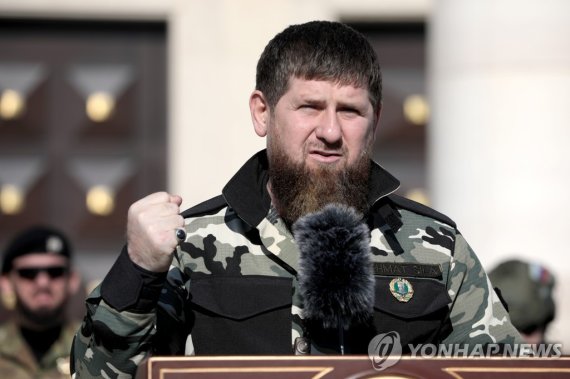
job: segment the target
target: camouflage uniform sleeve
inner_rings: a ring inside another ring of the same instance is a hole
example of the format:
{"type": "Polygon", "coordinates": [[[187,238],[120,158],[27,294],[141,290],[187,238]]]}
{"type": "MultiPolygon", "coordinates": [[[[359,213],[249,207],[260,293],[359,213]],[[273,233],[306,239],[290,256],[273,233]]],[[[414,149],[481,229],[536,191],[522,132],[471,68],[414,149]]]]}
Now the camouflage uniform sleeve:
{"type": "Polygon", "coordinates": [[[483,345],[490,344],[503,344],[510,345],[522,343],[520,335],[511,322],[507,312],[492,287],[487,275],[475,254],[461,234],[457,234],[454,252],[451,262],[448,284],[448,292],[452,300],[451,304],[450,315],[453,331],[443,342],[443,344],[468,344],[471,348],[479,344],[483,345]]]}
{"type": "Polygon", "coordinates": [[[75,336],[72,352],[71,372],[78,378],[133,378],[141,361],[151,353],[152,346],[151,342],[155,333],[157,301],[164,284],[166,274],[151,273],[133,264],[128,257],[125,248],[101,284],[86,299],[87,312],[80,329],[75,336]]]}

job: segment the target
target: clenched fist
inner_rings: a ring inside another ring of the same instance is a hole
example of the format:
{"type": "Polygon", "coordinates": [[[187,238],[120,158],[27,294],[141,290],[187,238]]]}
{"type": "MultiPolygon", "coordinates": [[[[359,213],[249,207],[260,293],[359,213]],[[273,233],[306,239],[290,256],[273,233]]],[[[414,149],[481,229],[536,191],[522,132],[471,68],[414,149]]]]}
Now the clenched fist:
{"type": "Polygon", "coordinates": [[[164,272],[168,270],[173,258],[173,253],[178,243],[175,233],[176,228],[184,227],[184,220],[180,213],[181,197],[177,195],[172,195],[166,192],[158,192],[149,195],[131,205],[128,212],[127,231],[128,253],[132,261],[143,268],[155,272],[164,272]]]}

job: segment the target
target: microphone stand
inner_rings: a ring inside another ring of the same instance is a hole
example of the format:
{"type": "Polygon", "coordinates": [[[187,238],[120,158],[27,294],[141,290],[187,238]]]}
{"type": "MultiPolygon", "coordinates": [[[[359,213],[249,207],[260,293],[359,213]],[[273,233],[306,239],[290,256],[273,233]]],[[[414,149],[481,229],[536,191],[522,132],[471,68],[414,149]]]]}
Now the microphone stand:
{"type": "Polygon", "coordinates": [[[344,329],[342,324],[340,314],[338,317],[338,321],[339,341],[339,346],[341,355],[345,355],[344,336],[344,329]]]}

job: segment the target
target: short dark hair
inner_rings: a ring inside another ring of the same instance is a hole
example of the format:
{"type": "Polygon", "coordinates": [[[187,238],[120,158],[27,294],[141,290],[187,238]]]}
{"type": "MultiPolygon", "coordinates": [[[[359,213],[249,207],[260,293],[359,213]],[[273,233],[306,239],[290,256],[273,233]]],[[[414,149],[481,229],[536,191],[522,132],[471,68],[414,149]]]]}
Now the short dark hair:
{"type": "Polygon", "coordinates": [[[263,93],[272,109],[288,88],[289,79],[293,77],[310,80],[325,80],[332,81],[345,85],[351,85],[368,89],[371,103],[376,111],[380,108],[382,99],[382,84],[380,67],[377,56],[371,45],[362,34],[350,27],[340,22],[321,21],[314,21],[303,24],[291,25],[274,37],[265,48],[257,64],[256,81],[256,89],[263,93]]]}

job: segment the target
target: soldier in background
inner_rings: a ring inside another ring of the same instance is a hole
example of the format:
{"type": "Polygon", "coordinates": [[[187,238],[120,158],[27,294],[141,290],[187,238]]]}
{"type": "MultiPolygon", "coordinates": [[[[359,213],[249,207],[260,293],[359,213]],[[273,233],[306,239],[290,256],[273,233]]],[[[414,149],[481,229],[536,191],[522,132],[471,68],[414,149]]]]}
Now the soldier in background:
{"type": "Polygon", "coordinates": [[[509,314],[513,324],[519,331],[527,343],[536,344],[544,344],[548,325],[554,320],[556,307],[553,295],[553,290],[555,283],[555,279],[551,272],[541,264],[515,260],[509,260],[499,264],[489,272],[489,277],[494,286],[498,287],[508,307],[509,314]]]}
{"type": "Polygon", "coordinates": [[[69,378],[69,352],[74,334],[78,326],[77,322],[67,322],[66,317],[68,300],[77,292],[80,282],[78,275],[72,268],[71,259],[72,249],[67,239],[61,232],[51,228],[38,226],[24,230],[10,242],[4,254],[0,282],[3,298],[13,298],[14,306],[10,319],[0,326],[0,377],[13,379],[38,378],[69,378]]]}

